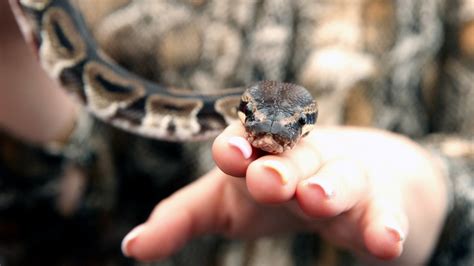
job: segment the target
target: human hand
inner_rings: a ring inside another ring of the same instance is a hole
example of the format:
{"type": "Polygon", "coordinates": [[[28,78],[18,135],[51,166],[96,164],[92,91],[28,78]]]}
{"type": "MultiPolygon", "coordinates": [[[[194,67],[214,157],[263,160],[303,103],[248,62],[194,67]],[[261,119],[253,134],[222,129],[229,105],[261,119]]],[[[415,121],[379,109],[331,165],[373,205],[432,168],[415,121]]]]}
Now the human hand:
{"type": "Polygon", "coordinates": [[[307,231],[317,233],[332,243],[349,250],[363,259],[373,262],[398,258],[399,262],[406,265],[421,264],[427,260],[435,244],[445,215],[447,198],[443,177],[436,164],[424,150],[415,143],[403,137],[383,131],[352,128],[318,128],[297,144],[294,149],[279,155],[260,155],[242,137],[245,131],[240,124],[234,124],[227,128],[214,142],[213,153],[218,167],[197,181],[178,191],[170,197],[159,203],[147,221],[133,230],[124,240],[122,248],[125,254],[140,260],[159,260],[170,256],[192,238],[203,234],[218,233],[233,238],[254,238],[275,233],[307,231]]]}

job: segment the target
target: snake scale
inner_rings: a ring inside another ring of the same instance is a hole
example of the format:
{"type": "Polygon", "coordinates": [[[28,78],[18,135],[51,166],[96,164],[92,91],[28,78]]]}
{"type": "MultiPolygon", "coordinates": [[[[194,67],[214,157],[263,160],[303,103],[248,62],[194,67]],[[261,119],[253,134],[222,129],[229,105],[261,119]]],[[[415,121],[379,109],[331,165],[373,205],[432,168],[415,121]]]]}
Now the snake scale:
{"type": "Polygon", "coordinates": [[[11,0],[15,13],[26,37],[36,50],[43,68],[66,89],[74,94],[86,106],[89,111],[100,119],[122,129],[144,136],[169,141],[190,141],[207,139],[221,132],[228,124],[237,119],[238,114],[247,131],[248,138],[252,145],[272,153],[279,153],[294,146],[296,142],[310,130],[316,122],[318,111],[316,103],[306,89],[298,85],[273,81],[261,81],[246,87],[232,88],[213,93],[198,93],[150,81],[125,69],[113,61],[100,49],[89,30],[80,12],[70,0],[11,0]]]}

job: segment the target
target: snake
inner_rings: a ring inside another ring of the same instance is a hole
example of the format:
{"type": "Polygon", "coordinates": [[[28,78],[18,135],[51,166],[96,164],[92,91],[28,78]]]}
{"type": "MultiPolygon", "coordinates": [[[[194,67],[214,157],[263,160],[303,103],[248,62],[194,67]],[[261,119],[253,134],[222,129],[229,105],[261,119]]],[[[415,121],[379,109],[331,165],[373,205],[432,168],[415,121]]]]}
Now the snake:
{"type": "Polygon", "coordinates": [[[146,137],[177,142],[206,140],[217,135],[229,124],[240,119],[245,128],[248,141],[255,147],[270,153],[280,153],[291,148],[315,126],[318,113],[317,103],[306,89],[295,84],[266,80],[258,81],[247,86],[225,89],[215,92],[194,92],[148,80],[126,69],[115,62],[102,51],[87,27],[85,20],[78,9],[71,0],[11,0],[14,12],[24,35],[33,48],[42,66],[51,77],[85,106],[87,110],[99,119],[118,128],[146,137]]]}

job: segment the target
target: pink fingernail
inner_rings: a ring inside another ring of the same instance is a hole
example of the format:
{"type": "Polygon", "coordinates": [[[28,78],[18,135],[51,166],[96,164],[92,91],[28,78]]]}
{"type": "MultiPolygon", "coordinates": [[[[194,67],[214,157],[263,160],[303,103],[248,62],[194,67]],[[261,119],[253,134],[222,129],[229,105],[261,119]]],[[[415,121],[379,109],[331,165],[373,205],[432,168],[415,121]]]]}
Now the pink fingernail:
{"type": "Polygon", "coordinates": [[[143,230],[144,230],[145,226],[143,224],[136,227],[126,235],[122,241],[121,246],[122,253],[127,257],[130,257],[130,243],[140,235],[143,230]]]}
{"type": "Polygon", "coordinates": [[[245,159],[249,159],[251,157],[252,153],[252,148],[250,144],[246,139],[242,137],[234,136],[235,137],[230,137],[228,140],[229,145],[230,145],[238,149],[242,154],[245,159]]]}
{"type": "Polygon", "coordinates": [[[400,242],[404,241],[405,237],[406,237],[400,225],[396,220],[395,218],[385,218],[384,224],[387,231],[399,242],[400,242]]]}
{"type": "Polygon", "coordinates": [[[277,173],[279,177],[282,185],[286,185],[288,183],[290,174],[284,164],[278,161],[274,160],[268,160],[263,162],[263,166],[272,170],[277,173]]]}
{"type": "Polygon", "coordinates": [[[335,196],[335,192],[333,188],[330,184],[320,177],[312,177],[308,179],[307,179],[304,184],[308,186],[316,186],[320,188],[323,192],[327,199],[333,198],[335,196]]]}

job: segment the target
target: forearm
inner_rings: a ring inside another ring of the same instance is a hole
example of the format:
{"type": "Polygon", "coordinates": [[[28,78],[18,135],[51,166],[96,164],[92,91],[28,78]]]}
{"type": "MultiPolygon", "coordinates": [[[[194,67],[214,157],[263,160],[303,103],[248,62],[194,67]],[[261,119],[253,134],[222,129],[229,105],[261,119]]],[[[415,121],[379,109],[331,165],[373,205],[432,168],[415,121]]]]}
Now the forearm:
{"type": "Polygon", "coordinates": [[[62,140],[68,136],[74,125],[76,110],[75,105],[64,92],[59,89],[57,84],[50,80],[36,61],[34,56],[22,37],[8,5],[8,1],[1,1],[0,7],[0,52],[0,128],[5,130],[29,142],[40,143],[62,140]]]}

